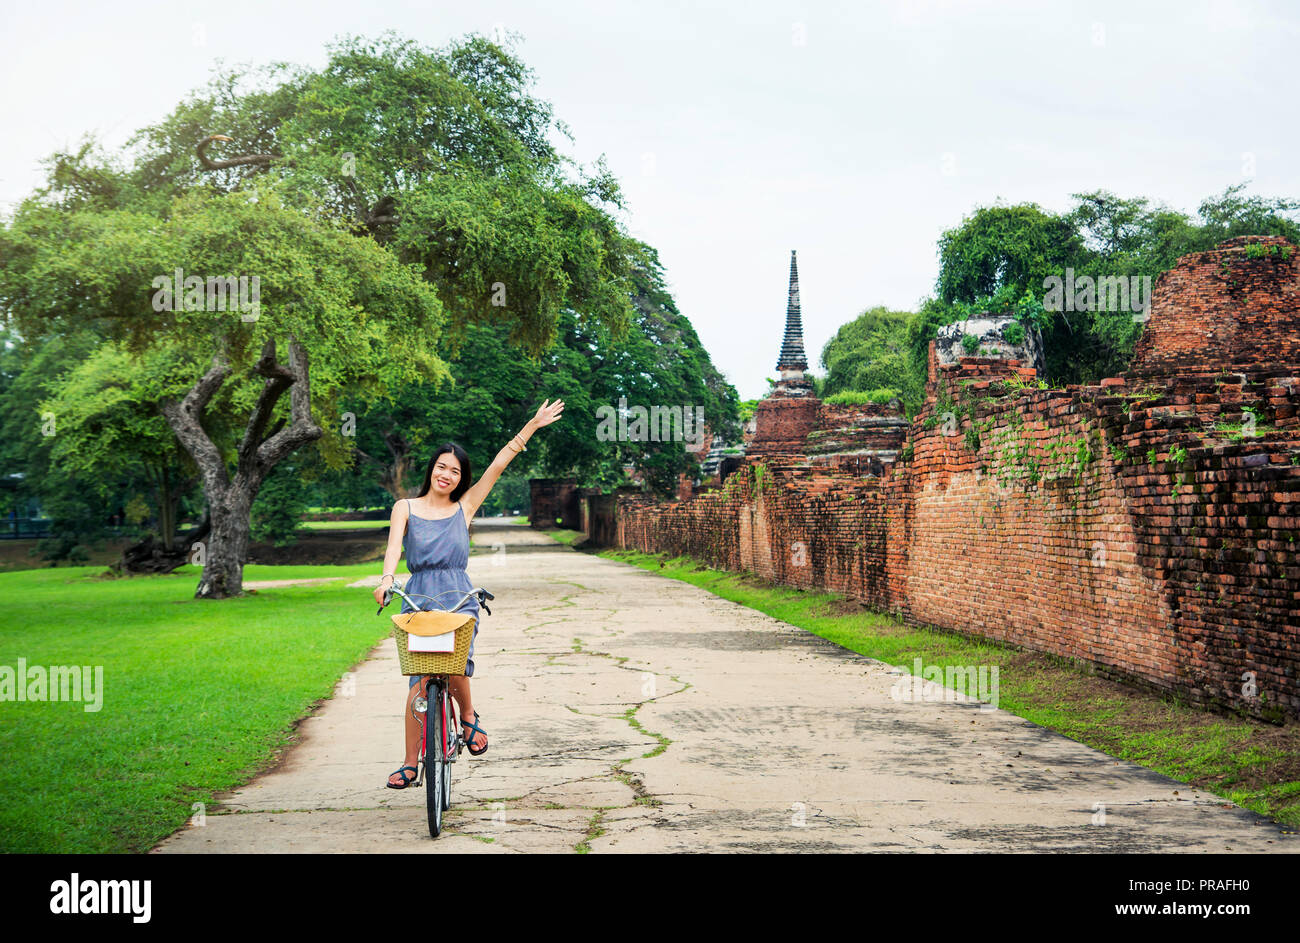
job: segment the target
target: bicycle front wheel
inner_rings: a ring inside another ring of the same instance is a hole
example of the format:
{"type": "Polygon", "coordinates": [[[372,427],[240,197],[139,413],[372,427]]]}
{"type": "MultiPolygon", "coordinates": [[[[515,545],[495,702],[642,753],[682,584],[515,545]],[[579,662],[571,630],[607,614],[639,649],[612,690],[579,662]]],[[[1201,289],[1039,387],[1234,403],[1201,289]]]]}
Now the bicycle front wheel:
{"type": "Polygon", "coordinates": [[[445,687],[437,681],[430,684],[426,712],[426,795],[429,829],[432,839],[441,835],[443,814],[445,806],[447,766],[444,746],[442,701],[446,698],[445,687]]]}
{"type": "Polygon", "coordinates": [[[444,753],[443,794],[442,803],[444,810],[449,809],[451,796],[452,761],[456,756],[458,731],[453,703],[449,694],[444,694],[443,703],[444,710],[440,713],[443,720],[443,727],[440,741],[444,746],[444,753]]]}

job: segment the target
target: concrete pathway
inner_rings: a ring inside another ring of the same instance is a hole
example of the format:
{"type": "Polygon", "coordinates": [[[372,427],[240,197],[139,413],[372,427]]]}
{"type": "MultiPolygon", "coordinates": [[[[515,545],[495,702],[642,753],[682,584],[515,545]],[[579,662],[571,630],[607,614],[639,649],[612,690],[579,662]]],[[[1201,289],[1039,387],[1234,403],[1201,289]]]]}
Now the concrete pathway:
{"type": "Polygon", "coordinates": [[[346,577],[329,577],[327,578],[317,578],[247,581],[243,581],[242,585],[245,590],[257,590],[287,586],[312,585],[338,581],[346,577]]]}
{"type": "MultiPolygon", "coordinates": [[[[971,702],[900,701],[890,697],[897,670],[694,587],[566,548],[520,525],[478,521],[474,538],[495,552],[470,558],[470,579],[498,596],[476,642],[475,703],[490,737],[490,750],[478,759],[464,753],[453,768],[453,804],[441,839],[427,835],[424,789],[388,790],[385,778],[400,764],[402,710],[406,688],[390,638],[300,728],[300,740],[278,767],[209,808],[203,825],[191,824],[157,845],[154,852],[570,852],[581,845],[594,852],[766,851],[1031,852],[1279,852],[1300,850],[1297,839],[1260,816],[1012,716],[971,702]]],[[[378,620],[366,587],[357,587],[358,618],[378,620]]]]}

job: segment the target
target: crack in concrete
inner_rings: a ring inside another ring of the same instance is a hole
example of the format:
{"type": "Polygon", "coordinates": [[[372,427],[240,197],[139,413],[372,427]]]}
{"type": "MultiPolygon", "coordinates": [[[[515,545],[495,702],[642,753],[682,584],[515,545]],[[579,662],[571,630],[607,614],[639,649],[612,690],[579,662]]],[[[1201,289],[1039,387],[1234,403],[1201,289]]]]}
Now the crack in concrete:
{"type": "MultiPolygon", "coordinates": [[[[539,786],[532,790],[508,801],[517,803],[526,800],[538,792],[545,790],[603,778],[606,774],[601,773],[554,783],[549,783],[539,786]]],[[[553,807],[560,809],[577,808],[599,808],[595,806],[565,806],[557,804],[553,807]]],[[[506,800],[485,800],[495,804],[500,803],[504,804],[506,800]]]]}
{"type": "MultiPolygon", "coordinates": [[[[637,806],[655,808],[663,805],[662,800],[650,794],[638,775],[622,768],[637,757],[628,757],[613,764],[608,775],[621,782],[633,792],[633,802],[619,806],[600,807],[589,821],[585,836],[574,847],[575,853],[584,854],[589,853],[591,841],[605,835],[604,820],[607,811],[622,808],[632,808],[637,806]]],[[[669,678],[681,686],[677,690],[647,698],[628,708],[621,716],[633,729],[645,736],[649,736],[659,741],[657,748],[641,755],[640,759],[648,759],[661,754],[672,744],[671,739],[655,731],[651,731],[640,724],[635,715],[645,704],[678,694],[693,686],[670,674],[669,678]]],[[[626,664],[631,658],[609,653],[583,649],[581,638],[574,637],[574,653],[598,656],[615,659],[617,668],[642,674],[651,674],[658,677],[665,674],[648,667],[630,667],[626,664]]],[[[570,708],[575,713],[584,714],[576,709],[570,708]]]]}

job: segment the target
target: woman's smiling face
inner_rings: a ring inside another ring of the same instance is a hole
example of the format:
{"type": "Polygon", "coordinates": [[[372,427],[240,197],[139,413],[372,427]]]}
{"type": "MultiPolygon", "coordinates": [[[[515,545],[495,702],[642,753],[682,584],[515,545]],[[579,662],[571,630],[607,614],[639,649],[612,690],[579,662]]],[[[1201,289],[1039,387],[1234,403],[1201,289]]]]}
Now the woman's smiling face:
{"type": "Polygon", "coordinates": [[[431,474],[431,490],[441,495],[448,496],[454,491],[460,481],[461,473],[460,463],[452,452],[446,452],[438,457],[431,474]]]}

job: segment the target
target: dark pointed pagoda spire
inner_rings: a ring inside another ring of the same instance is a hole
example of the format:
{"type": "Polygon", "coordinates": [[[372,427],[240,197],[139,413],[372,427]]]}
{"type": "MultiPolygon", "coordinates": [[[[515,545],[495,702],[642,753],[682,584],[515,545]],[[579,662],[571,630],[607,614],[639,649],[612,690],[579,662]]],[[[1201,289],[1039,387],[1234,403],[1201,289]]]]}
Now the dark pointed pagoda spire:
{"type": "Polygon", "coordinates": [[[777,367],[785,376],[787,371],[806,371],[807,365],[803,341],[796,252],[792,250],[791,255],[786,327],[777,367]]]}

